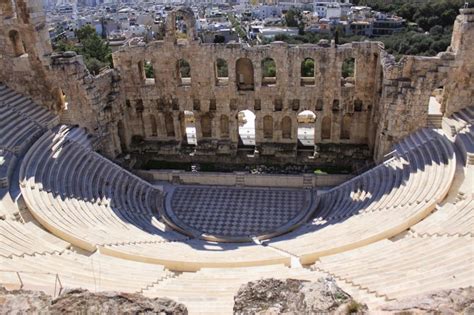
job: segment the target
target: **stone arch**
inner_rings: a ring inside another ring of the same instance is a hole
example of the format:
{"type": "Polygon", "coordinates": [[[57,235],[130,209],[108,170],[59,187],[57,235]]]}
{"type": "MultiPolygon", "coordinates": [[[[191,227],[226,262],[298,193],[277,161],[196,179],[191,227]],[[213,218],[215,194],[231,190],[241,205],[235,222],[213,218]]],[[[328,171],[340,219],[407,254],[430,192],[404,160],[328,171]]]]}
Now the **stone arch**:
{"type": "Polygon", "coordinates": [[[346,140],[350,139],[352,120],[352,119],[351,115],[347,114],[345,114],[342,119],[340,139],[344,139],[346,140]]]}
{"type": "Polygon", "coordinates": [[[183,59],[179,59],[177,62],[177,74],[178,80],[181,85],[190,85],[191,83],[191,66],[187,60],[183,59]]]}
{"type": "Polygon", "coordinates": [[[341,77],[344,83],[347,81],[353,80],[355,78],[356,64],[355,58],[351,57],[347,57],[349,58],[345,58],[342,64],[341,69],[341,77]]]}
{"type": "Polygon", "coordinates": [[[155,137],[158,135],[158,128],[156,119],[154,115],[152,114],[149,115],[149,116],[151,132],[151,135],[155,137]]]}
{"type": "Polygon", "coordinates": [[[185,110],[183,114],[185,115],[181,115],[182,120],[181,120],[183,131],[184,140],[186,140],[186,143],[190,145],[197,145],[197,135],[196,122],[196,118],[193,112],[185,110]]]}
{"type": "Polygon", "coordinates": [[[236,61],[236,81],[238,90],[254,90],[254,72],[253,65],[251,60],[247,58],[241,58],[236,61]]]}
{"type": "Polygon", "coordinates": [[[438,86],[437,88],[432,91],[429,98],[428,107],[428,115],[441,115],[443,114],[445,110],[444,97],[444,90],[445,92],[444,86],[438,86]]]}
{"type": "Polygon", "coordinates": [[[321,139],[323,140],[327,140],[331,139],[331,118],[328,116],[326,116],[322,118],[321,127],[321,139]]]}
{"type": "Polygon", "coordinates": [[[221,115],[220,118],[220,136],[225,138],[229,137],[229,117],[226,115],[221,115]]]}
{"type": "Polygon", "coordinates": [[[201,116],[201,127],[202,137],[205,138],[211,138],[212,136],[212,117],[208,113],[201,116]]]}
{"type": "Polygon", "coordinates": [[[18,31],[16,30],[10,30],[9,34],[9,38],[12,46],[13,47],[14,55],[17,56],[17,57],[22,55],[25,54],[25,49],[24,44],[22,40],[18,31]]]}
{"type": "Polygon", "coordinates": [[[165,120],[165,126],[167,137],[175,137],[175,131],[173,115],[172,114],[168,112],[167,114],[166,112],[164,116],[165,120]]]}
{"type": "Polygon", "coordinates": [[[126,152],[127,145],[125,128],[124,125],[124,123],[120,120],[117,124],[117,131],[120,143],[121,150],[122,152],[126,152]]]}
{"type": "Polygon", "coordinates": [[[277,78],[276,79],[277,72],[277,68],[274,59],[268,57],[263,59],[261,63],[262,77],[262,84],[263,86],[267,86],[276,84],[277,78]]]}
{"type": "Polygon", "coordinates": [[[198,39],[196,28],[196,21],[192,9],[188,7],[178,7],[171,12],[167,14],[166,25],[166,39],[170,41],[177,42],[178,38],[178,32],[177,27],[180,28],[181,32],[185,34],[188,41],[193,41],[198,39]]]}
{"type": "Polygon", "coordinates": [[[273,117],[269,115],[267,115],[263,117],[263,135],[265,139],[273,139],[273,117]]]}
{"type": "Polygon", "coordinates": [[[301,86],[310,86],[315,84],[315,62],[313,58],[308,57],[303,60],[301,64],[300,75],[301,73],[301,86]]]}
{"type": "Polygon", "coordinates": [[[290,117],[288,116],[284,116],[281,123],[282,137],[284,139],[291,139],[292,137],[292,122],[290,117]]]}
{"type": "Polygon", "coordinates": [[[220,85],[227,84],[229,75],[228,70],[228,65],[227,61],[221,58],[218,58],[215,63],[215,73],[216,81],[217,85],[220,85]]]}
{"type": "Polygon", "coordinates": [[[314,146],[315,140],[315,129],[316,115],[313,111],[309,110],[305,110],[300,112],[297,116],[297,120],[298,126],[297,133],[298,143],[303,146],[314,146]]]}
{"type": "Polygon", "coordinates": [[[239,144],[245,146],[255,146],[256,142],[256,130],[255,125],[256,115],[250,110],[242,110],[237,115],[238,124],[239,144]]]}

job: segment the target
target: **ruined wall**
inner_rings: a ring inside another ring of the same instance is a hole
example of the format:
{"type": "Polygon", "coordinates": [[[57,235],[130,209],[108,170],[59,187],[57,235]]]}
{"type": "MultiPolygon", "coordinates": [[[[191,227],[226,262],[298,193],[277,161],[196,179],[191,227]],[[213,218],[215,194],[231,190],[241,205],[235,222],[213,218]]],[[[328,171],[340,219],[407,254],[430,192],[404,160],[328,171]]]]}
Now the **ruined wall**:
{"type": "Polygon", "coordinates": [[[65,98],[66,104],[62,104],[59,113],[61,119],[61,123],[70,124],[77,124],[84,128],[95,137],[94,142],[95,148],[110,157],[114,157],[121,153],[120,144],[116,123],[122,115],[122,106],[124,102],[121,96],[118,83],[120,79],[119,74],[115,71],[111,69],[102,72],[96,76],[91,75],[84,65],[82,56],[78,56],[72,52],[56,53],[51,56],[52,64],[51,70],[56,88],[64,94],[65,98]]]}
{"type": "Polygon", "coordinates": [[[369,133],[374,99],[373,87],[379,77],[380,45],[375,42],[354,43],[340,46],[330,45],[288,45],[279,41],[266,46],[249,47],[243,44],[201,44],[190,35],[187,40],[176,40],[172,32],[168,32],[164,40],[138,46],[123,48],[113,54],[114,65],[121,75],[120,88],[125,95],[127,105],[124,119],[126,147],[131,147],[132,139],[144,140],[147,149],[162,154],[177,154],[181,146],[186,144],[184,132],[184,111],[192,111],[196,120],[197,140],[196,155],[226,154],[235,155],[239,144],[237,113],[243,110],[251,110],[256,116],[256,147],[261,156],[297,156],[297,115],[304,110],[311,110],[316,114],[315,131],[315,145],[327,143],[362,144],[372,146],[374,133],[369,133]],[[316,61],[313,82],[302,82],[301,64],[307,57],[316,61]],[[262,77],[262,61],[266,58],[272,58],[276,65],[276,77],[265,81],[262,77]],[[355,59],[355,77],[344,80],[340,79],[343,60],[351,57],[355,59]],[[178,62],[182,58],[190,64],[191,78],[182,79],[178,73],[178,62]],[[228,79],[218,78],[216,70],[217,59],[225,60],[228,68],[228,79]],[[323,117],[330,120],[330,136],[324,140],[321,135],[323,117]],[[153,64],[155,78],[144,78],[142,67],[145,63],[153,64]],[[347,124],[348,136],[341,137],[343,119],[347,124]],[[243,59],[251,68],[239,68],[243,59]],[[243,73],[243,87],[239,85],[239,73],[243,73]],[[285,134],[284,128],[291,130],[290,134],[285,134]]]}
{"type": "Polygon", "coordinates": [[[474,93],[474,9],[463,9],[455,22],[451,48],[435,57],[405,56],[397,63],[378,42],[359,42],[343,45],[325,42],[317,45],[290,45],[280,42],[254,47],[236,43],[222,44],[201,44],[197,36],[193,14],[189,9],[181,8],[169,13],[164,40],[123,47],[113,54],[114,68],[93,77],[85,67],[81,57],[71,52],[52,54],[40,1],[20,1],[0,0],[0,81],[19,91],[30,95],[37,101],[59,114],[63,123],[77,124],[86,128],[96,138],[95,147],[108,156],[114,157],[125,152],[174,158],[191,151],[198,160],[231,160],[244,151],[238,132],[238,112],[250,109],[256,116],[256,153],[266,161],[292,161],[304,149],[298,143],[297,134],[298,124],[297,115],[307,109],[316,114],[313,158],[333,161],[342,155],[345,159],[360,159],[372,155],[376,160],[384,156],[394,143],[419,128],[426,126],[429,120],[428,103],[435,89],[441,104],[441,113],[448,114],[472,104],[474,93]],[[190,146],[186,139],[184,110],[193,112],[197,134],[197,146],[190,146]],[[349,58],[355,59],[355,77],[342,78],[342,63],[349,58]],[[262,62],[267,58],[272,58],[276,66],[276,77],[263,77],[262,62]],[[315,60],[314,77],[302,77],[301,64],[307,57],[315,60]],[[216,65],[218,58],[227,64],[228,76],[224,78],[217,75],[216,65]],[[190,78],[179,71],[179,60],[185,60],[190,66],[190,78]],[[153,66],[154,78],[146,78],[145,69],[146,64],[153,66]],[[177,33],[176,21],[184,22],[185,35],[177,33]],[[352,153],[343,155],[337,150],[338,146],[352,153]]]}
{"type": "Polygon", "coordinates": [[[0,0],[0,82],[21,93],[28,95],[35,101],[59,115],[62,123],[75,124],[87,128],[90,133],[96,137],[96,148],[112,158],[121,152],[116,127],[112,122],[121,115],[120,110],[113,112],[112,108],[119,108],[113,104],[120,94],[117,87],[118,74],[112,70],[95,77],[88,72],[81,57],[72,52],[62,54],[52,53],[52,48],[43,10],[42,1],[37,0],[23,1],[0,0]]]}
{"type": "Polygon", "coordinates": [[[404,56],[399,62],[395,62],[394,57],[383,52],[383,85],[375,119],[377,126],[374,155],[375,159],[379,159],[390,150],[393,144],[420,128],[427,126],[429,117],[428,106],[430,97],[437,88],[441,93],[441,114],[448,116],[454,112],[466,107],[474,105],[474,9],[461,9],[454,26],[451,45],[446,52],[440,53],[435,57],[404,56]]]}
{"type": "Polygon", "coordinates": [[[48,78],[48,73],[49,61],[48,56],[51,52],[51,46],[49,38],[49,34],[45,22],[45,17],[42,7],[42,1],[36,0],[27,1],[23,0],[12,1],[10,0],[0,0],[0,82],[8,84],[11,88],[29,95],[38,102],[42,103],[52,109],[54,101],[50,92],[52,88],[48,78]]]}
{"type": "Polygon", "coordinates": [[[448,115],[468,106],[474,105],[474,8],[469,9],[461,9],[461,15],[458,16],[454,24],[452,40],[450,49],[455,55],[455,59],[453,65],[453,70],[448,73],[449,77],[445,95],[446,103],[446,114],[448,115]]]}

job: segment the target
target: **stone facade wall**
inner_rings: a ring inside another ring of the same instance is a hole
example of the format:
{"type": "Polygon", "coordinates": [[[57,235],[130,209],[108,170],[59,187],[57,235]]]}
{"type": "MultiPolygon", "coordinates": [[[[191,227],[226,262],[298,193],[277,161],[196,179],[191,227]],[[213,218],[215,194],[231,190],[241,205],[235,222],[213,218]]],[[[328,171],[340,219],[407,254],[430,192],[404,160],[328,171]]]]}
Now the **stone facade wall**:
{"type": "Polygon", "coordinates": [[[96,148],[112,158],[127,151],[138,155],[142,152],[175,158],[190,150],[185,135],[185,111],[193,112],[195,119],[197,146],[192,146],[193,156],[208,157],[224,156],[228,159],[239,156],[243,149],[238,134],[238,112],[250,109],[256,116],[256,144],[254,153],[265,158],[290,161],[300,156],[297,135],[297,114],[310,109],[315,115],[314,159],[318,160],[318,149],[337,145],[368,149],[368,155],[377,160],[390,150],[392,144],[419,128],[428,125],[428,101],[435,89],[441,89],[442,112],[448,114],[472,104],[474,89],[474,9],[463,9],[455,22],[451,48],[435,57],[406,56],[396,63],[379,42],[356,42],[344,45],[324,42],[318,45],[293,45],[277,42],[265,46],[249,47],[244,44],[201,44],[196,34],[194,19],[189,9],[179,8],[169,15],[163,40],[132,46],[124,46],[113,54],[114,68],[93,77],[85,67],[81,57],[72,53],[52,54],[39,0],[27,1],[0,0],[0,81],[19,91],[30,95],[37,101],[58,113],[63,123],[77,124],[87,128],[96,139],[96,148]],[[272,57],[276,66],[276,78],[263,78],[262,60],[272,57]],[[301,64],[307,57],[315,61],[314,78],[301,78],[301,64]],[[355,76],[342,79],[342,63],[348,58],[355,59],[355,76]],[[228,78],[218,78],[216,68],[217,58],[227,62],[228,78]],[[186,24],[186,39],[178,35],[174,27],[179,15],[186,24]],[[182,78],[178,67],[179,60],[186,60],[190,67],[190,77],[182,78]],[[145,78],[144,64],[153,65],[154,78],[145,78]],[[25,51],[17,40],[19,35],[25,51]]]}

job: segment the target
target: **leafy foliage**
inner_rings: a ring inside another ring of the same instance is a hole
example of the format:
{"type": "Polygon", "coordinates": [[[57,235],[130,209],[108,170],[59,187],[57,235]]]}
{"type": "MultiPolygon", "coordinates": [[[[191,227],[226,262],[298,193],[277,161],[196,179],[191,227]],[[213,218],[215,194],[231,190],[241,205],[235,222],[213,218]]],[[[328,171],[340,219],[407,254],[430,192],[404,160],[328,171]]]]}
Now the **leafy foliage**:
{"type": "Polygon", "coordinates": [[[276,75],[276,65],[273,59],[269,58],[267,58],[262,61],[262,73],[263,77],[275,77],[276,75]]]}
{"type": "Polygon", "coordinates": [[[228,77],[228,66],[226,61],[222,59],[218,58],[216,63],[217,71],[217,76],[221,78],[228,77]]]}
{"type": "Polygon", "coordinates": [[[58,51],[66,51],[70,50],[76,52],[84,57],[84,61],[87,68],[92,74],[97,75],[103,68],[108,66],[111,67],[112,65],[111,50],[106,42],[98,35],[93,27],[89,25],[86,25],[76,31],[76,36],[80,45],[74,45],[73,43],[61,40],[56,44],[55,49],[58,51]]]}
{"type": "Polygon", "coordinates": [[[345,78],[352,77],[354,76],[354,72],[355,62],[354,58],[348,58],[344,60],[342,67],[342,76],[345,78]]]}
{"type": "Polygon", "coordinates": [[[186,60],[182,59],[181,58],[178,62],[179,71],[181,78],[190,78],[191,76],[191,69],[190,65],[186,60]]]}
{"type": "Polygon", "coordinates": [[[314,60],[310,58],[306,58],[302,63],[301,68],[301,76],[304,77],[314,77],[314,60]]]}
{"type": "Polygon", "coordinates": [[[145,74],[146,78],[153,78],[155,77],[154,73],[154,69],[152,63],[150,62],[145,62],[144,66],[145,74]]]}

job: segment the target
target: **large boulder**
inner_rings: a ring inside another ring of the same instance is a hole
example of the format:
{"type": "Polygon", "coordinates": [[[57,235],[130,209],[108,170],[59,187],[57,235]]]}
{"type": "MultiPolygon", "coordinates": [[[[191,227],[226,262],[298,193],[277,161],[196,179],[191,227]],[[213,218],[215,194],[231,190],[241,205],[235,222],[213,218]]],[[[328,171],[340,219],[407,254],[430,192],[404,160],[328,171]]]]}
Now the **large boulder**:
{"type": "Polygon", "coordinates": [[[135,294],[112,292],[106,292],[92,293],[86,290],[80,289],[69,290],[54,300],[49,296],[41,292],[17,290],[13,291],[0,290],[0,314],[50,314],[54,315],[74,313],[75,314],[153,314],[184,315],[188,314],[187,310],[185,306],[167,298],[147,298],[140,294],[135,294]]]}
{"type": "Polygon", "coordinates": [[[234,298],[234,314],[257,314],[261,315],[280,314],[303,314],[326,313],[343,314],[363,311],[367,309],[365,305],[361,305],[356,302],[345,292],[338,287],[333,278],[320,278],[314,282],[301,280],[287,279],[283,281],[275,279],[266,279],[248,283],[240,288],[237,294],[234,298]]]}
{"type": "Polygon", "coordinates": [[[381,306],[381,310],[386,312],[404,314],[408,315],[413,314],[467,314],[474,314],[474,287],[468,287],[466,288],[462,288],[447,290],[442,290],[415,296],[402,300],[388,303],[388,304],[381,306]]]}

